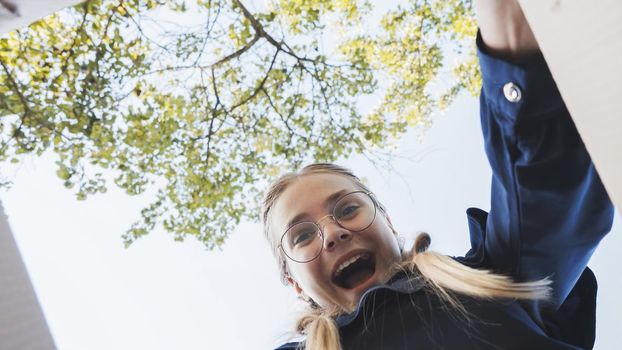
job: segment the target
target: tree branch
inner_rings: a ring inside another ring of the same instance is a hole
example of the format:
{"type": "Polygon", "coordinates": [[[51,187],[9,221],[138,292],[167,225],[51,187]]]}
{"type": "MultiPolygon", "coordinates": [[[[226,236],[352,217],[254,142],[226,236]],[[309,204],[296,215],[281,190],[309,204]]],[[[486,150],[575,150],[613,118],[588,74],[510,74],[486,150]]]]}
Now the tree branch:
{"type": "Polygon", "coordinates": [[[234,52],[213,63],[208,66],[199,66],[199,68],[214,68],[219,66],[227,62],[240,56],[251,48],[260,38],[260,36],[256,34],[251,41],[250,41],[245,45],[241,48],[234,52]]]}
{"type": "Polygon", "coordinates": [[[272,70],[277,57],[280,51],[276,50],[269,67],[265,74],[265,75],[260,83],[251,94],[246,98],[240,101],[231,107],[228,111],[228,113],[229,113],[241,106],[247,103],[255,97],[260,91],[264,86],[266,81],[270,74],[272,70]]]}
{"type": "Polygon", "coordinates": [[[278,50],[283,52],[293,57],[300,62],[302,61],[311,62],[316,62],[312,59],[298,56],[286,43],[279,42],[275,39],[269,34],[265,31],[263,26],[253,15],[241,2],[240,0],[233,0],[233,3],[240,8],[244,17],[250,22],[253,28],[259,36],[265,39],[271,44],[278,50]]]}
{"type": "Polygon", "coordinates": [[[17,84],[8,68],[2,58],[0,58],[0,64],[5,72],[9,81],[10,85],[12,85],[12,89],[16,94],[20,100],[24,108],[24,113],[30,113],[32,112],[28,104],[27,100],[20,90],[18,85],[17,84]]]}

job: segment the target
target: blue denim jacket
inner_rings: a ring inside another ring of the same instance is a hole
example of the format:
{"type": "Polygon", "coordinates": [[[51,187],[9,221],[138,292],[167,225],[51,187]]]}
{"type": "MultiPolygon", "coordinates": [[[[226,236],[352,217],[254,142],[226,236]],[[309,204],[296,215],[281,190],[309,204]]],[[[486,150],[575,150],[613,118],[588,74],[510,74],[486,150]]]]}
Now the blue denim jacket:
{"type": "MultiPolygon", "coordinates": [[[[517,63],[510,63],[484,53],[481,39],[478,35],[478,51],[483,81],[480,99],[481,121],[486,153],[493,171],[490,214],[474,207],[467,210],[472,248],[465,256],[455,259],[473,268],[485,268],[514,277],[517,281],[531,281],[548,277],[552,280],[553,296],[549,302],[486,301],[463,297],[459,298],[469,314],[462,315],[402,275],[396,276],[387,284],[370,289],[363,296],[356,311],[337,318],[343,349],[588,349],[593,347],[595,331],[596,279],[586,264],[599,242],[612,227],[613,207],[561,97],[542,55],[537,54],[517,63]]],[[[299,343],[288,343],[278,349],[294,349],[299,343]]]]}

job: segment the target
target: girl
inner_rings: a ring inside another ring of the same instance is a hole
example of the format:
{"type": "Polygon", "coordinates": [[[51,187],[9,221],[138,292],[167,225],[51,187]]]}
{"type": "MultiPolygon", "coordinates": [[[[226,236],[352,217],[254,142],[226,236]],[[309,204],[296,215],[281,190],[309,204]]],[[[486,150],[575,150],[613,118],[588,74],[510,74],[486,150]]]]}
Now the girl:
{"type": "Polygon", "coordinates": [[[387,211],[368,188],[348,170],[329,164],[315,164],[279,179],[268,189],[263,206],[264,231],[280,264],[283,279],[309,306],[309,312],[299,320],[297,330],[306,336],[305,341],[285,344],[278,349],[430,349],[570,349],[591,348],[594,342],[596,279],[586,264],[598,243],[611,228],[613,208],[561,98],[531,31],[516,1],[480,0],[475,2],[479,17],[478,50],[483,81],[480,109],[486,152],[493,170],[491,208],[490,214],[475,208],[467,210],[472,246],[464,257],[451,258],[426,250],[431,240],[427,234],[419,235],[410,253],[402,249],[387,211]]]}

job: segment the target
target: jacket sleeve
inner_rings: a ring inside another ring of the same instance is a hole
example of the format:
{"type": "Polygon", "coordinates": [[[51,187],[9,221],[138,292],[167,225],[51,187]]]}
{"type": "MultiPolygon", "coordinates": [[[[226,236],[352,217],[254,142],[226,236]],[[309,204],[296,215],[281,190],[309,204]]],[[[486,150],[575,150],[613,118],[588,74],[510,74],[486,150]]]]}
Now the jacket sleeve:
{"type": "Polygon", "coordinates": [[[610,230],[613,218],[613,207],[541,54],[534,55],[518,63],[510,63],[493,57],[484,51],[481,39],[478,33],[477,43],[483,83],[480,99],[481,119],[486,153],[492,168],[491,209],[487,220],[484,246],[487,265],[499,272],[511,275],[522,282],[550,277],[553,282],[553,301],[555,309],[560,306],[584,270],[591,255],[602,238],[610,230]]]}

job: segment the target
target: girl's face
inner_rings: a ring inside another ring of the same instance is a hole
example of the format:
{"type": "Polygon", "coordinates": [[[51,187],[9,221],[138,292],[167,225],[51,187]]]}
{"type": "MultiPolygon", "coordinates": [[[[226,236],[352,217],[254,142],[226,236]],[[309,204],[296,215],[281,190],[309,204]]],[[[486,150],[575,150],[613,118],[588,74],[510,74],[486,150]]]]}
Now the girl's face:
{"type": "Polygon", "coordinates": [[[387,282],[392,271],[393,264],[401,259],[399,244],[387,216],[378,209],[373,223],[363,231],[353,232],[341,227],[331,218],[323,218],[332,212],[338,196],[360,190],[353,181],[342,175],[327,173],[303,175],[293,181],[275,202],[271,210],[271,228],[272,239],[279,243],[284,232],[296,222],[308,221],[317,222],[322,219],[319,225],[324,235],[323,249],[316,259],[306,263],[298,263],[285,257],[290,275],[288,279],[299,295],[302,291],[322,307],[337,305],[350,310],[356,306],[362,294],[371,287],[387,282]]]}

